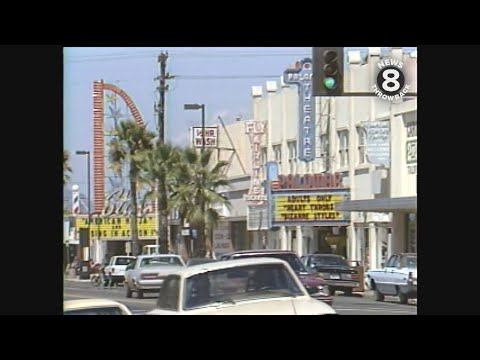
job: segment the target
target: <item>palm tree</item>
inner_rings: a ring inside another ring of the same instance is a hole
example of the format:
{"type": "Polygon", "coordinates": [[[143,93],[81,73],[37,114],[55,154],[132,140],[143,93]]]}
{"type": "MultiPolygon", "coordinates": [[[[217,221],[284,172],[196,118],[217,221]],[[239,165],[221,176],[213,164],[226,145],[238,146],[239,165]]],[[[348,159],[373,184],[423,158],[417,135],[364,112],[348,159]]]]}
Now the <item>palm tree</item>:
{"type": "Polygon", "coordinates": [[[130,224],[133,247],[133,255],[138,255],[140,251],[138,241],[137,218],[138,207],[137,202],[137,193],[139,184],[142,182],[141,163],[145,157],[145,152],[153,147],[152,141],[155,137],[155,133],[148,130],[142,125],[130,120],[123,120],[118,125],[115,132],[115,136],[109,143],[109,159],[112,170],[116,173],[122,175],[122,169],[125,164],[129,165],[128,175],[130,184],[131,202],[131,219],[130,224]]]}
{"type": "Polygon", "coordinates": [[[214,205],[226,205],[230,208],[230,202],[224,195],[217,192],[220,187],[229,186],[223,171],[228,162],[224,161],[219,161],[212,167],[210,164],[213,152],[209,148],[202,153],[198,153],[195,149],[187,148],[180,152],[181,162],[176,168],[176,176],[177,180],[172,186],[172,192],[171,197],[173,205],[179,208],[181,216],[185,217],[197,231],[198,243],[197,256],[205,256],[207,251],[212,255],[212,247],[205,230],[209,230],[208,235],[216,224],[219,218],[218,212],[211,207],[214,205]]]}
{"type": "Polygon", "coordinates": [[[159,236],[159,242],[163,252],[168,252],[168,216],[169,212],[168,195],[172,181],[175,180],[172,176],[175,168],[178,164],[179,157],[179,153],[177,148],[169,144],[158,144],[153,149],[145,153],[145,157],[141,166],[145,173],[145,178],[150,185],[151,189],[146,196],[151,197],[153,196],[158,197],[158,209],[160,217],[159,236]]]}
{"type": "Polygon", "coordinates": [[[68,151],[66,150],[64,150],[63,159],[63,168],[64,176],[63,180],[64,184],[70,180],[69,172],[70,173],[72,173],[72,170],[70,166],[70,155],[68,151]]]}

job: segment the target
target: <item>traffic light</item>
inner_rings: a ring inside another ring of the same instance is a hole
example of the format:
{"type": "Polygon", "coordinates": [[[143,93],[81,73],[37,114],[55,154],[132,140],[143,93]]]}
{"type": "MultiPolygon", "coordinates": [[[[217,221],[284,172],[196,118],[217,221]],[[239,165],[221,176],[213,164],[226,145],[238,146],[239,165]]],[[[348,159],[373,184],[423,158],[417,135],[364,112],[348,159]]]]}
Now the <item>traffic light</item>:
{"type": "Polygon", "coordinates": [[[343,96],[343,72],[344,68],[343,63],[343,47],[313,47],[313,65],[312,86],[313,96],[343,96]]]}

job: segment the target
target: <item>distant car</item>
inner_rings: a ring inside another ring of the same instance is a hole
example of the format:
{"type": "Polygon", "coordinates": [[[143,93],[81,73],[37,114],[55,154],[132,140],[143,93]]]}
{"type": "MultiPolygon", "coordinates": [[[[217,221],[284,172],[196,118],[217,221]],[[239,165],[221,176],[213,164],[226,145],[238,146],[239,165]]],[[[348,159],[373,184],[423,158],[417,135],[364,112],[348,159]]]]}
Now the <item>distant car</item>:
{"type": "Polygon", "coordinates": [[[360,284],[359,274],[354,268],[349,265],[347,261],[343,256],[331,254],[311,254],[302,257],[302,261],[306,267],[314,270],[320,274],[328,284],[331,295],[334,295],[336,290],[340,290],[346,294],[351,295],[354,288],[358,288],[360,284]]]}
{"type": "Polygon", "coordinates": [[[186,265],[187,267],[195,265],[207,263],[213,262],[217,261],[215,259],[207,258],[191,258],[187,261],[186,265]]]}
{"type": "Polygon", "coordinates": [[[127,265],[131,263],[136,258],[132,256],[112,256],[109,263],[105,268],[105,275],[110,277],[111,281],[111,285],[116,284],[124,283],[125,277],[125,272],[127,265]]]}
{"type": "Polygon", "coordinates": [[[411,253],[401,253],[392,255],[382,269],[372,269],[367,272],[367,277],[370,287],[375,293],[375,299],[378,301],[383,301],[385,295],[394,296],[399,296],[401,304],[406,304],[410,298],[417,298],[417,254],[411,253]]]}
{"type": "Polygon", "coordinates": [[[124,305],[116,301],[108,299],[82,299],[80,300],[70,300],[64,302],[64,315],[132,315],[131,311],[124,305]]]}
{"type": "Polygon", "coordinates": [[[286,261],[291,267],[307,290],[313,298],[320,300],[330,305],[332,304],[333,299],[328,286],[324,279],[313,271],[307,269],[301,261],[297,254],[293,251],[281,250],[246,250],[244,251],[239,251],[226,254],[221,257],[220,260],[227,260],[251,258],[268,257],[280,259],[286,261]]]}
{"type": "Polygon", "coordinates": [[[212,262],[188,267],[174,274],[167,276],[159,296],[155,309],[147,313],[147,315],[318,315],[337,314],[330,306],[314,299],[310,296],[289,265],[283,260],[272,258],[254,258],[237,260],[212,262]]]}
{"type": "Polygon", "coordinates": [[[138,298],[143,298],[143,294],[146,292],[158,292],[162,286],[165,277],[170,274],[177,271],[181,268],[185,267],[185,263],[181,257],[177,255],[168,254],[160,255],[140,255],[131,263],[127,266],[125,274],[125,281],[126,297],[128,298],[132,297],[132,293],[136,292],[138,298]]]}

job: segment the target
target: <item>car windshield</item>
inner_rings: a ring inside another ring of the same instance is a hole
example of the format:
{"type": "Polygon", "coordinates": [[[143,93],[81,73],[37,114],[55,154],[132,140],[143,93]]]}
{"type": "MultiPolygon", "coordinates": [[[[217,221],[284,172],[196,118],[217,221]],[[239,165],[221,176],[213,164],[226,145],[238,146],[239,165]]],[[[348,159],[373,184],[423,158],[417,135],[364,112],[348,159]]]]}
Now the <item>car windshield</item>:
{"type": "Polygon", "coordinates": [[[132,262],[134,260],[131,258],[116,258],[115,265],[125,266],[132,262]]]}
{"type": "Polygon", "coordinates": [[[296,254],[290,253],[260,253],[258,254],[243,254],[240,256],[233,257],[236,259],[241,258],[262,257],[275,258],[280,259],[286,261],[295,272],[308,272],[308,271],[296,254]]]}
{"type": "Polygon", "coordinates": [[[96,308],[86,308],[82,309],[68,310],[64,311],[64,315],[125,315],[119,307],[100,307],[96,308]]]}
{"type": "Polygon", "coordinates": [[[417,267],[417,257],[415,256],[407,256],[406,259],[407,268],[414,269],[418,268],[417,267]]]}
{"type": "Polygon", "coordinates": [[[208,306],[214,306],[229,303],[234,304],[238,302],[259,299],[300,296],[304,294],[283,264],[262,264],[260,265],[253,265],[217,270],[191,276],[185,282],[185,295],[183,305],[185,310],[208,306]]]}
{"type": "Polygon", "coordinates": [[[348,265],[347,261],[343,258],[339,256],[314,256],[311,258],[311,262],[316,266],[348,266],[348,265]]]}
{"type": "Polygon", "coordinates": [[[141,260],[140,267],[157,266],[183,266],[183,265],[178,257],[168,256],[164,256],[160,257],[152,257],[144,258],[141,260]]]}

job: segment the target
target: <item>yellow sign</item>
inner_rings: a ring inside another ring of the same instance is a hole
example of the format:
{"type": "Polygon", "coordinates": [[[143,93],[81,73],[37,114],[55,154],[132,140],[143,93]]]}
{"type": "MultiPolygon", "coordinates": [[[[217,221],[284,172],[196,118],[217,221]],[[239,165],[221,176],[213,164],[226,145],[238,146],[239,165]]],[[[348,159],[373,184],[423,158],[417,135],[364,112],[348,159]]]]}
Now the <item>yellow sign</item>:
{"type": "Polygon", "coordinates": [[[274,202],[273,211],[273,225],[303,223],[321,224],[332,223],[339,225],[345,225],[349,222],[345,213],[337,211],[335,207],[336,203],[343,201],[347,199],[348,191],[342,190],[340,191],[330,191],[301,194],[297,193],[279,194],[274,194],[273,198],[274,202]]]}
{"type": "MultiPolygon", "coordinates": [[[[90,227],[90,238],[93,239],[124,240],[131,239],[131,221],[130,217],[110,217],[92,216],[90,227]]],[[[145,216],[137,219],[138,239],[151,239],[157,236],[156,228],[157,230],[156,220],[154,216],[145,216]]],[[[88,228],[88,216],[76,216],[76,228],[88,228]]]]}

